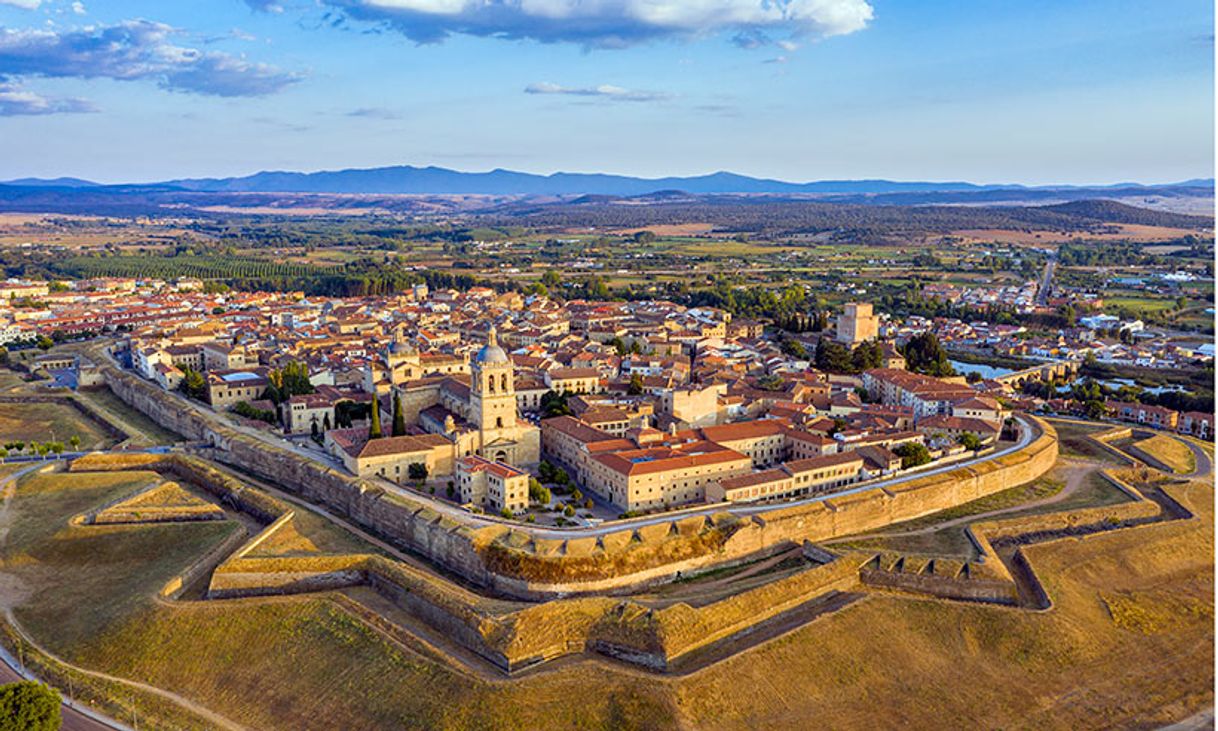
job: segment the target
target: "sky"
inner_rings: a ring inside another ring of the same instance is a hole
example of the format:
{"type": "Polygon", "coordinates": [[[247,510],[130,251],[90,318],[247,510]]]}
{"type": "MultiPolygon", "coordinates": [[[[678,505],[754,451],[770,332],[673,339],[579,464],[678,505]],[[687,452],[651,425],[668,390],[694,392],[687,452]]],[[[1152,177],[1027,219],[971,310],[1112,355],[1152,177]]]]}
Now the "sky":
{"type": "Polygon", "coordinates": [[[226,177],[266,170],[315,170],[407,164],[475,171],[503,168],[533,172],[603,172],[653,177],[722,171],[797,181],[871,178],[1039,184],[1163,183],[1214,175],[1214,3],[1208,0],[460,0],[0,0],[0,178],[75,176],[103,182],[144,182],[185,177],[226,177]]]}

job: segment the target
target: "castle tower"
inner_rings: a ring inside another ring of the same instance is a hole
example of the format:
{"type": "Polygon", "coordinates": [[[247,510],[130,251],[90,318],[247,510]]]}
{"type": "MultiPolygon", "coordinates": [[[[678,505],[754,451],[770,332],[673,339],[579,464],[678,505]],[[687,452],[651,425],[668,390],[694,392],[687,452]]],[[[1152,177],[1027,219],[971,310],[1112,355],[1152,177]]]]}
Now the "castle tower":
{"type": "Polygon", "coordinates": [[[498,345],[496,331],[493,325],[488,334],[487,344],[479,350],[471,363],[472,376],[469,418],[485,433],[503,429],[514,430],[516,426],[517,406],[514,388],[514,368],[511,360],[505,351],[498,345]]]}

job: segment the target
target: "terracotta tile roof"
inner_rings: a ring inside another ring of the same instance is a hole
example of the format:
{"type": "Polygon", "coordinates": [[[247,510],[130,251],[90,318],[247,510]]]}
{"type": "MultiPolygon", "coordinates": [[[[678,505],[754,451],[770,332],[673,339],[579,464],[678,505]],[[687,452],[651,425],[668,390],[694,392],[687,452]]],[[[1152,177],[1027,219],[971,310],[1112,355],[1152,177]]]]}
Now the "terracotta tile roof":
{"type": "Polygon", "coordinates": [[[857,463],[861,467],[864,461],[863,457],[852,451],[821,456],[802,460],[798,460],[785,463],[783,467],[786,471],[793,475],[829,467],[857,463]]]}
{"type": "Polygon", "coordinates": [[[657,447],[624,451],[596,456],[595,459],[614,471],[631,476],[733,462],[752,463],[748,457],[740,453],[713,442],[703,441],[680,445],[676,448],[664,447],[657,447]]]}

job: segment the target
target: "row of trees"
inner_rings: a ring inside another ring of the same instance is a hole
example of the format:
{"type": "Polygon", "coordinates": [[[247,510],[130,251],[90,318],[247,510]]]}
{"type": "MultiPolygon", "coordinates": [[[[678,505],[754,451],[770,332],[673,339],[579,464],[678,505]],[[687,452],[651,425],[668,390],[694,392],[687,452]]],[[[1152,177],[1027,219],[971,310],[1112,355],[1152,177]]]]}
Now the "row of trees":
{"type": "Polygon", "coordinates": [[[293,361],[278,369],[271,370],[268,374],[268,385],[262,396],[278,405],[294,396],[314,393],[315,389],[310,381],[310,375],[306,364],[297,361],[293,361]]]}
{"type": "MultiPolygon", "coordinates": [[[[12,441],[4,444],[0,449],[0,459],[10,456],[10,454],[45,457],[51,454],[60,455],[66,450],[65,443],[58,441],[37,442],[12,441]]],[[[78,436],[74,435],[67,441],[74,451],[78,451],[81,441],[78,436]]]]}

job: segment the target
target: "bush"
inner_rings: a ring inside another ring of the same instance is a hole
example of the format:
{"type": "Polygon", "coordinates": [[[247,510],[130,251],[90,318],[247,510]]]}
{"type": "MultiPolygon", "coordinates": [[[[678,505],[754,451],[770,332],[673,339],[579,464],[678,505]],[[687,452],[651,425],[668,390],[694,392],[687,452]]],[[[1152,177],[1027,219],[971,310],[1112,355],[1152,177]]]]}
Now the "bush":
{"type": "Polygon", "coordinates": [[[500,514],[503,518],[508,519],[513,519],[514,515],[508,508],[503,508],[500,514]]]}
{"type": "Polygon", "coordinates": [[[584,508],[588,510],[592,510],[594,506],[594,503],[592,499],[587,499],[584,503],[584,508]]]}
{"type": "Polygon", "coordinates": [[[60,697],[56,691],[41,683],[30,681],[23,681],[0,686],[0,731],[57,731],[61,726],[60,697]]]}
{"type": "Polygon", "coordinates": [[[578,502],[582,501],[584,497],[582,493],[579,489],[575,489],[571,492],[571,496],[574,501],[578,502]]]}
{"type": "Polygon", "coordinates": [[[563,510],[563,514],[567,517],[574,517],[576,513],[575,508],[570,505],[566,505],[563,510]]]}
{"type": "Polygon", "coordinates": [[[423,463],[413,463],[408,466],[408,477],[413,480],[425,480],[428,476],[428,467],[423,463]]]}

